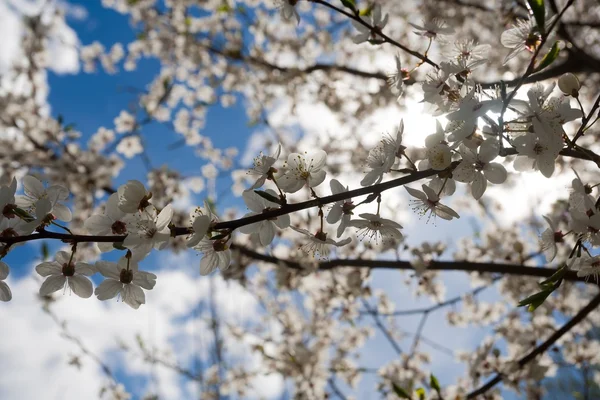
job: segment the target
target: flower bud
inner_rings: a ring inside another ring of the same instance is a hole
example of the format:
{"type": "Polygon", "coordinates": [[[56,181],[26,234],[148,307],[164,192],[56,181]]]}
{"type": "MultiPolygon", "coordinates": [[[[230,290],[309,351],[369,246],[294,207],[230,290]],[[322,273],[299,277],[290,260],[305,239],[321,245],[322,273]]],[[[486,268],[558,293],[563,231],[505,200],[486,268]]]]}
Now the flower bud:
{"type": "Polygon", "coordinates": [[[579,90],[581,86],[579,80],[574,74],[570,73],[564,73],[558,80],[558,86],[561,91],[566,95],[571,96],[577,98],[579,94],[579,90]]]}

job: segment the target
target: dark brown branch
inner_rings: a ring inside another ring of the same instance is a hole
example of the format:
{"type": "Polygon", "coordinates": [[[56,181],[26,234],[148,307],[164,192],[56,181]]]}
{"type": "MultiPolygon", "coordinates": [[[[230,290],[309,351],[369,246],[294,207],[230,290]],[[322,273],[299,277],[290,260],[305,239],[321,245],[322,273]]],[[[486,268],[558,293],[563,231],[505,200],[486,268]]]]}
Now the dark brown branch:
{"type": "MultiPolygon", "coordinates": [[[[587,317],[600,303],[600,294],[597,294],[591,301],[570,320],[566,324],[553,334],[544,342],[538,346],[531,352],[518,361],[518,364],[521,368],[551,347],[555,343],[566,333],[587,317]]],[[[479,388],[473,391],[467,395],[467,399],[473,399],[485,393],[503,380],[503,375],[498,373],[495,377],[479,388]]]]}
{"type": "MultiPolygon", "coordinates": [[[[553,268],[541,267],[536,267],[514,264],[499,264],[482,262],[482,263],[463,261],[432,261],[426,270],[435,271],[460,271],[486,273],[496,273],[506,275],[528,276],[544,278],[552,276],[557,270],[553,268]]],[[[323,261],[317,263],[317,270],[328,270],[339,267],[353,267],[375,269],[404,270],[414,270],[410,262],[406,261],[380,260],[356,259],[334,259],[336,260],[323,261]]],[[[248,257],[256,260],[284,266],[294,269],[301,270],[305,269],[306,265],[297,261],[281,259],[260,253],[242,246],[232,245],[233,249],[248,257]]],[[[575,271],[566,271],[564,279],[568,281],[586,281],[585,277],[578,277],[575,271]]]]}

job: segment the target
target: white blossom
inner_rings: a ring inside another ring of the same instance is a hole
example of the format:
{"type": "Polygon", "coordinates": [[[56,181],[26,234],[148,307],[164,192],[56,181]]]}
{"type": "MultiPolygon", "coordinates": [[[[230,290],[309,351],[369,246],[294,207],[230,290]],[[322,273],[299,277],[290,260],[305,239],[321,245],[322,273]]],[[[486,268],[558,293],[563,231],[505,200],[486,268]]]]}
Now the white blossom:
{"type": "Polygon", "coordinates": [[[311,255],[316,258],[327,259],[331,251],[331,246],[340,247],[348,244],[352,241],[350,237],[340,241],[336,241],[327,237],[327,234],[321,230],[319,230],[314,234],[305,229],[289,226],[294,230],[304,235],[308,239],[308,243],[304,244],[301,248],[304,252],[311,255]]]}
{"type": "Polygon", "coordinates": [[[137,214],[137,218],[130,220],[127,227],[128,234],[123,242],[123,246],[135,251],[137,255],[143,255],[148,254],[153,247],[160,251],[165,248],[169,242],[171,233],[169,225],[173,216],[173,209],[169,203],[158,215],[143,213],[137,214]]]}
{"type": "Polygon", "coordinates": [[[16,196],[16,204],[20,207],[26,209],[31,212],[35,212],[35,205],[39,200],[44,199],[49,201],[51,208],[48,213],[52,214],[54,218],[67,222],[71,221],[72,215],[69,208],[59,202],[67,200],[69,196],[69,190],[63,186],[59,185],[52,185],[46,188],[43,185],[38,179],[30,175],[23,177],[24,195],[16,196]]]}
{"type": "Polygon", "coordinates": [[[389,242],[399,243],[403,237],[400,231],[403,227],[394,221],[385,218],[381,218],[379,214],[365,213],[359,215],[360,219],[354,219],[349,222],[349,226],[358,228],[358,235],[361,240],[365,238],[376,241],[374,243],[389,242]]]}
{"type": "Polygon", "coordinates": [[[409,194],[417,199],[412,201],[413,205],[413,209],[417,211],[421,216],[429,213],[428,222],[432,215],[438,216],[446,220],[451,220],[454,218],[460,218],[460,216],[451,208],[440,203],[439,195],[432,189],[426,185],[422,185],[423,192],[406,186],[405,188],[409,194]]]}
{"type": "Polygon", "coordinates": [[[295,153],[291,153],[288,157],[287,163],[284,175],[278,178],[278,182],[282,190],[291,193],[296,192],[306,185],[311,188],[318,186],[324,181],[327,173],[323,170],[326,160],[327,154],[324,150],[319,150],[310,155],[295,153]]]}
{"type": "MultiPolygon", "coordinates": [[[[337,235],[338,239],[342,235],[349,223],[353,214],[352,210],[354,209],[353,201],[350,199],[346,199],[337,201],[333,204],[327,216],[326,221],[331,224],[334,224],[341,220],[341,221],[337,229],[337,235]]],[[[340,194],[348,191],[348,187],[344,187],[338,180],[332,179],[330,182],[330,187],[333,195],[340,194]]]]}
{"type": "Polygon", "coordinates": [[[254,163],[253,167],[248,172],[249,175],[253,175],[258,177],[250,189],[255,189],[260,187],[264,184],[267,179],[271,178],[276,171],[273,166],[278,159],[280,155],[281,151],[281,144],[278,144],[276,152],[271,156],[266,156],[261,153],[259,156],[254,159],[254,163]]]}
{"type": "Polygon", "coordinates": [[[151,192],[147,192],[145,186],[139,181],[135,180],[131,180],[118,188],[118,206],[121,211],[125,213],[132,214],[146,209],[150,205],[149,201],[152,196],[151,192]]]}
{"type": "Polygon", "coordinates": [[[55,256],[55,261],[51,262],[43,262],[36,266],[36,272],[46,279],[41,286],[39,292],[41,296],[47,296],[61,289],[65,291],[67,287],[78,296],[84,298],[89,298],[93,292],[93,288],[92,283],[88,277],[94,274],[96,270],[92,265],[82,262],[74,262],[71,254],[63,251],[58,251],[55,256]]]}
{"type": "MultiPolygon", "coordinates": [[[[290,225],[290,216],[286,214],[273,219],[269,219],[243,226],[238,230],[244,234],[249,234],[256,233],[262,246],[268,246],[273,240],[277,231],[277,228],[284,229],[290,225]]],[[[258,215],[266,211],[279,208],[279,204],[271,202],[252,191],[246,191],[242,194],[245,203],[251,212],[244,215],[244,218],[249,216],[258,215]]],[[[269,189],[265,192],[277,198],[277,194],[272,190],[269,189]]]]}
{"type": "Polygon", "coordinates": [[[156,283],[156,275],[150,272],[140,271],[136,260],[126,257],[122,257],[117,263],[106,261],[99,261],[95,264],[97,269],[105,278],[96,288],[94,293],[99,300],[107,300],[118,296],[123,302],[137,310],[141,304],[145,304],[145,295],[143,289],[149,290],[153,289],[156,283]]]}

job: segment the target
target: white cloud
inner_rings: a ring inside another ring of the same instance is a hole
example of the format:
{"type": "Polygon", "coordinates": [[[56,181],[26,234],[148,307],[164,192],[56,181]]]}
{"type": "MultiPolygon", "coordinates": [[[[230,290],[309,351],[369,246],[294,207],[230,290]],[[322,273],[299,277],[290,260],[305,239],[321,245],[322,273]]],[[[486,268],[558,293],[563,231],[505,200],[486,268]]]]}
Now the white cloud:
{"type": "MultiPolygon", "coordinates": [[[[24,17],[33,17],[41,14],[42,21],[47,22],[52,18],[54,11],[53,5],[45,0],[9,0],[5,2],[0,2],[0,37],[2,37],[2,46],[0,46],[0,72],[4,71],[13,63],[23,57],[21,46],[21,39],[24,32],[24,17]]],[[[77,48],[79,41],[74,30],[67,25],[63,20],[53,19],[54,23],[48,33],[48,68],[58,74],[69,73],[77,73],[79,69],[79,61],[77,48]]],[[[65,2],[60,2],[58,6],[67,12],[67,15],[77,19],[85,18],[87,11],[82,7],[73,7],[65,2]]]]}
{"type": "MultiPolygon", "coordinates": [[[[118,351],[117,338],[136,350],[135,335],[139,334],[148,347],[174,353],[176,363],[183,366],[189,365],[199,355],[208,356],[207,346],[212,345],[212,334],[209,325],[201,320],[196,312],[200,304],[210,298],[211,282],[220,321],[238,324],[246,324],[257,319],[257,307],[255,299],[236,282],[226,282],[218,275],[208,278],[189,273],[179,268],[166,269],[168,257],[158,260],[162,266],[155,289],[147,293],[146,304],[136,311],[115,300],[100,302],[94,298],[81,299],[73,295],[59,295],[52,309],[59,318],[68,322],[68,328],[90,351],[99,356],[114,370],[129,376],[148,378],[151,370],[163,399],[182,399],[194,397],[195,385],[182,385],[181,376],[173,370],[158,366],[152,367],[139,356],[139,351],[123,354],[118,351]]],[[[47,398],[75,399],[97,398],[100,385],[107,381],[99,367],[88,357],[83,357],[81,371],[66,365],[71,356],[81,354],[77,346],[61,337],[59,328],[42,309],[36,297],[40,282],[38,277],[30,276],[19,280],[7,280],[15,298],[0,308],[0,318],[4,321],[0,353],[4,371],[0,376],[0,399],[47,398]]],[[[269,398],[280,394],[282,389],[281,376],[266,376],[255,381],[257,393],[269,398]]],[[[229,341],[228,353],[237,359],[246,360],[248,368],[257,368],[257,360],[245,357],[250,353],[246,345],[229,341]]],[[[138,388],[133,398],[141,397],[146,390],[138,388]]],[[[187,259],[179,257],[169,260],[182,262],[187,259]]]]}

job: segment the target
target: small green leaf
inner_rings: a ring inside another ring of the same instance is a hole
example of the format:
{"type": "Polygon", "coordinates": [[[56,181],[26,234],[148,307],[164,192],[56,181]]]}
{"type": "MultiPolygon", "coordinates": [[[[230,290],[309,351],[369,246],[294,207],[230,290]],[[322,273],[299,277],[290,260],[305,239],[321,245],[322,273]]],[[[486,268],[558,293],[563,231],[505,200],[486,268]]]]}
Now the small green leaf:
{"type": "Polygon", "coordinates": [[[560,51],[559,44],[560,41],[556,41],[548,52],[543,58],[538,66],[536,67],[535,72],[538,72],[549,66],[551,64],[556,60],[558,56],[560,51]]]}
{"type": "Polygon", "coordinates": [[[437,392],[438,396],[442,397],[441,396],[441,388],[438,380],[432,373],[430,376],[430,387],[437,392]]]}
{"type": "Polygon", "coordinates": [[[545,8],[543,0],[529,0],[527,1],[529,8],[535,19],[540,32],[543,34],[545,33],[545,8]]]}
{"type": "Polygon", "coordinates": [[[230,6],[226,3],[224,3],[215,10],[218,12],[220,12],[227,13],[232,10],[230,6]]]}
{"type": "Polygon", "coordinates": [[[255,190],[254,191],[255,193],[261,197],[271,202],[282,205],[282,201],[280,198],[273,195],[265,191],[255,190]]]}
{"type": "Polygon", "coordinates": [[[554,284],[563,279],[564,276],[567,270],[565,265],[557,269],[557,270],[554,274],[545,280],[539,283],[539,284],[542,288],[549,285],[550,284],[554,284]]]}
{"type": "Polygon", "coordinates": [[[411,398],[410,394],[405,390],[399,386],[395,383],[392,383],[392,386],[395,393],[399,398],[408,399],[410,400],[411,398]]]}
{"type": "Polygon", "coordinates": [[[42,260],[47,260],[49,257],[49,250],[48,246],[46,242],[43,242],[41,248],[42,256],[42,260]]]}
{"type": "Polygon", "coordinates": [[[368,7],[359,11],[359,16],[369,16],[371,13],[373,7],[374,6],[370,5],[368,7]]]}
{"type": "Polygon", "coordinates": [[[352,10],[352,11],[356,11],[356,7],[355,0],[340,0],[343,6],[352,10]]]}
{"type": "Polygon", "coordinates": [[[525,306],[529,306],[527,310],[531,312],[538,308],[554,290],[554,288],[550,288],[541,291],[530,296],[525,299],[520,301],[518,305],[520,307],[525,306]]]}
{"type": "Polygon", "coordinates": [[[416,390],[416,394],[417,394],[419,400],[425,400],[426,394],[426,392],[424,388],[419,388],[416,390]]]}

